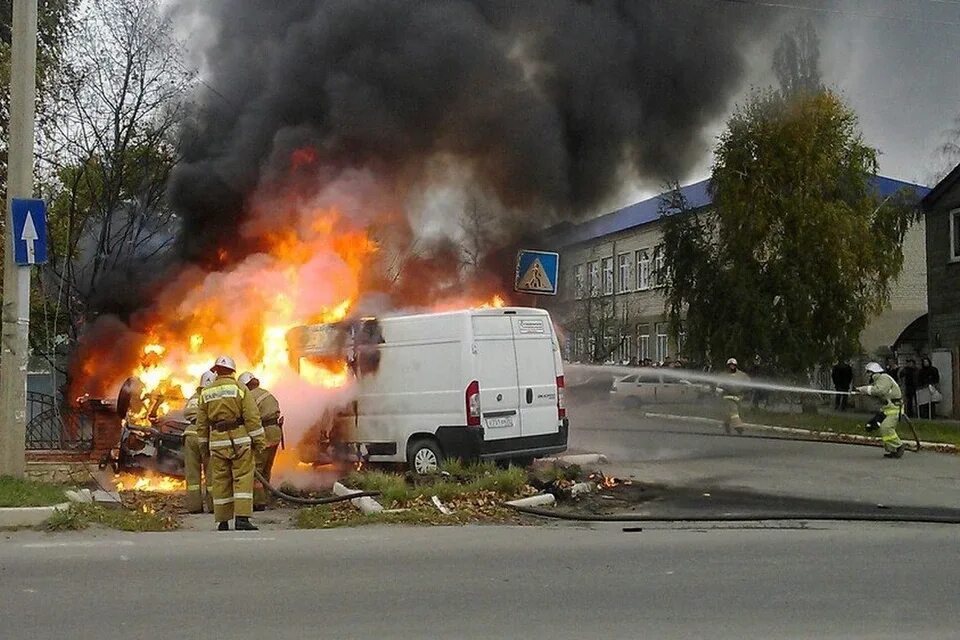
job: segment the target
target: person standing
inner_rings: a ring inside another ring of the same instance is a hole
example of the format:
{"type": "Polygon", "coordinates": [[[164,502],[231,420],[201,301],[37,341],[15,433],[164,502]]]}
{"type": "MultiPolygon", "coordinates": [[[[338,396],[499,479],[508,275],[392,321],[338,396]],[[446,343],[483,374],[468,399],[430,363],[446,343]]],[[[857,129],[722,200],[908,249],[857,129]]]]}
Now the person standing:
{"type": "Polygon", "coordinates": [[[731,357],[726,362],[727,370],[726,375],[727,379],[723,383],[723,387],[716,390],[721,394],[724,406],[724,429],[727,434],[731,434],[733,428],[741,435],[743,431],[743,422],[740,416],[740,407],[744,388],[743,383],[749,382],[750,378],[746,373],[740,370],[737,359],[731,357]]]}
{"type": "Polygon", "coordinates": [[[847,359],[841,359],[833,367],[831,373],[831,377],[835,390],[842,393],[836,394],[834,408],[838,411],[846,411],[848,404],[848,397],[847,393],[850,391],[853,380],[853,370],[847,359]]]}
{"type": "Polygon", "coordinates": [[[899,381],[904,394],[904,404],[907,417],[918,417],[916,406],[917,404],[917,376],[918,372],[915,359],[909,358],[905,366],[899,369],[899,381]]]}
{"type": "Polygon", "coordinates": [[[255,456],[265,445],[264,431],[256,404],[253,398],[234,376],[236,369],[233,359],[228,356],[220,356],[211,369],[217,376],[211,385],[201,391],[197,417],[197,432],[200,439],[208,438],[211,463],[214,515],[219,531],[229,530],[229,519],[235,519],[235,530],[258,530],[249,520],[253,510],[253,492],[255,456]]]}
{"type": "Polygon", "coordinates": [[[184,471],[187,493],[185,501],[185,508],[188,513],[202,513],[205,502],[209,513],[213,511],[210,482],[209,453],[208,441],[199,439],[196,426],[200,394],[203,389],[209,386],[215,380],[216,376],[212,371],[206,371],[202,375],[195,393],[188,399],[184,408],[184,417],[190,424],[184,431],[183,453],[184,457],[184,471]]]}
{"type": "Polygon", "coordinates": [[[936,413],[936,402],[935,398],[940,395],[939,387],[940,381],[940,376],[938,368],[933,366],[930,358],[925,356],[921,360],[921,366],[918,372],[917,381],[919,390],[924,390],[925,396],[930,400],[920,407],[926,406],[926,410],[927,418],[931,419],[935,417],[936,413]]]}
{"type": "Polygon", "coordinates": [[[906,446],[900,439],[896,430],[902,411],[902,392],[895,379],[891,376],[876,362],[870,362],[865,367],[869,384],[855,388],[857,393],[877,398],[882,404],[881,413],[868,423],[868,431],[871,425],[877,425],[879,429],[885,451],[884,458],[902,458],[906,446]]]}
{"type": "MultiPolygon", "coordinates": [[[[245,372],[238,377],[238,381],[247,388],[257,405],[266,440],[264,448],[260,450],[256,456],[256,469],[269,484],[272,470],[278,448],[282,441],[282,418],[279,403],[275,396],[261,386],[258,378],[251,372],[245,372]]],[[[255,480],[254,487],[254,510],[259,511],[266,508],[269,497],[261,482],[255,480]]]]}

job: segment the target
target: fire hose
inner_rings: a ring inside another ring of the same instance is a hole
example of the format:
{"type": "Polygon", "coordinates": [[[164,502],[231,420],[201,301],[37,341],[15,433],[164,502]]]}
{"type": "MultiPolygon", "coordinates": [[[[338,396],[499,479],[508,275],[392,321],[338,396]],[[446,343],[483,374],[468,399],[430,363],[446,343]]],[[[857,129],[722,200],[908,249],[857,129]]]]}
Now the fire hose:
{"type": "Polygon", "coordinates": [[[303,505],[321,505],[335,503],[362,497],[372,497],[380,495],[380,491],[360,491],[342,496],[334,496],[323,498],[306,498],[289,494],[271,485],[259,470],[255,470],[255,478],[271,493],[277,497],[291,503],[303,505]]]}

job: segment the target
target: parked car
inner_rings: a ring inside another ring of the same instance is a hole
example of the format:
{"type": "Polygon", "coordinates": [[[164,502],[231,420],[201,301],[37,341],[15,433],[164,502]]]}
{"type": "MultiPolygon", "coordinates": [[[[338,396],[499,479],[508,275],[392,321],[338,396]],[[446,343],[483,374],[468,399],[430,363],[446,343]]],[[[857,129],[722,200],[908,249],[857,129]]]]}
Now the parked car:
{"type": "Polygon", "coordinates": [[[660,373],[639,373],[619,378],[614,381],[610,393],[611,400],[632,407],[640,406],[646,404],[680,404],[700,401],[703,397],[712,394],[713,390],[709,385],[692,383],[686,380],[667,377],[660,373]]]}

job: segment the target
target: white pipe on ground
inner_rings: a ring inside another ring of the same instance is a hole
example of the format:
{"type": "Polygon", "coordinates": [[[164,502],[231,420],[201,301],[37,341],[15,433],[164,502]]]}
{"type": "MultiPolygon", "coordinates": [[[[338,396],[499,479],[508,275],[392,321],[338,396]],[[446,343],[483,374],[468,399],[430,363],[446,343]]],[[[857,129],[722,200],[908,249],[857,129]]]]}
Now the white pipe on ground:
{"type": "MultiPolygon", "coordinates": [[[[351,504],[365,515],[370,515],[376,513],[382,512],[384,509],[382,505],[370,496],[364,496],[350,500],[351,504]]],[[[333,486],[332,492],[338,496],[345,496],[357,493],[362,493],[358,490],[352,489],[345,486],[341,482],[336,482],[333,486]]]]}
{"type": "Polygon", "coordinates": [[[541,494],[515,500],[505,503],[508,505],[520,507],[529,507],[546,506],[554,504],[556,500],[554,495],[548,493],[546,494],[541,494]]]}

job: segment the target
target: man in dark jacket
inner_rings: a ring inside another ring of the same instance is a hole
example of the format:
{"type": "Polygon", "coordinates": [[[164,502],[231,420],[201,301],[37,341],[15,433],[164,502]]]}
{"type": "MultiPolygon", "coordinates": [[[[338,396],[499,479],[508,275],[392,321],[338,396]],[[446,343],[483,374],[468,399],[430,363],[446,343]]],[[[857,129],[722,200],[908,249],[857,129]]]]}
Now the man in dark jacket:
{"type": "Polygon", "coordinates": [[[910,417],[918,417],[917,410],[917,390],[918,370],[914,359],[910,357],[904,367],[901,367],[899,373],[900,377],[899,381],[904,394],[904,402],[906,415],[910,417]]]}
{"type": "MultiPolygon", "coordinates": [[[[849,392],[853,379],[853,371],[851,366],[847,360],[840,360],[834,366],[831,373],[832,382],[836,391],[849,392]]],[[[835,402],[834,406],[836,411],[847,411],[848,396],[844,394],[837,394],[835,397],[835,402]]]]}

